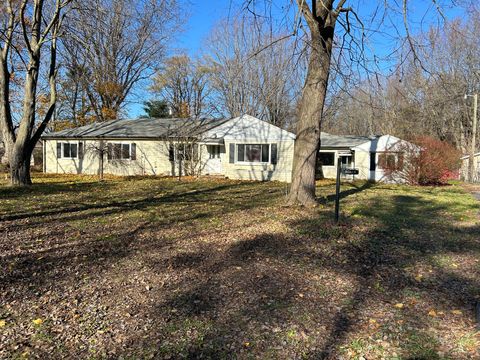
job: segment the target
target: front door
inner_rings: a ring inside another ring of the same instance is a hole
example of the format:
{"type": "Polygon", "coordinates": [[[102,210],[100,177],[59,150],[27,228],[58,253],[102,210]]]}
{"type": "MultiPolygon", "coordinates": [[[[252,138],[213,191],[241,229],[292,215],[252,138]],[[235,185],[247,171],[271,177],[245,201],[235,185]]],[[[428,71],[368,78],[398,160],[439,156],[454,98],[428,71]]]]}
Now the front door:
{"type": "Polygon", "coordinates": [[[224,146],[218,145],[207,145],[207,157],[204,174],[223,174],[223,169],[221,159],[222,147],[224,150],[224,146]]]}

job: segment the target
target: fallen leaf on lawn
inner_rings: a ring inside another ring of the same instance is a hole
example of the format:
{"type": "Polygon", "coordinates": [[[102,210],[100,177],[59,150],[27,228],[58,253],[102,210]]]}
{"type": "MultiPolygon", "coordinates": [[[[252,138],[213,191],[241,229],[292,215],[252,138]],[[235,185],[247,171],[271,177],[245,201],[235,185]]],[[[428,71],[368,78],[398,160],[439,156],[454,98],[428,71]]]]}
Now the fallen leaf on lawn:
{"type": "Polygon", "coordinates": [[[431,309],[428,313],[429,316],[436,317],[437,315],[436,311],[432,309],[432,311],[431,309]]]}
{"type": "Polygon", "coordinates": [[[398,303],[394,305],[396,308],[401,309],[405,306],[404,305],[403,303],[398,303]]]}
{"type": "Polygon", "coordinates": [[[0,328],[6,326],[6,321],[4,320],[0,320],[0,328]]]}
{"type": "Polygon", "coordinates": [[[415,276],[415,278],[417,281],[421,281],[423,277],[423,275],[421,274],[419,274],[415,276]]]}
{"type": "Polygon", "coordinates": [[[372,325],[373,324],[377,322],[375,319],[369,319],[369,321],[372,325]]]}
{"type": "Polygon", "coordinates": [[[462,311],[458,310],[452,310],[452,314],[459,315],[463,314],[462,313],[462,311]]]}
{"type": "Polygon", "coordinates": [[[304,297],[304,294],[300,293],[297,295],[302,298],[304,297]]]}
{"type": "Polygon", "coordinates": [[[44,321],[40,318],[36,318],[38,319],[34,319],[33,322],[35,325],[41,325],[43,322],[44,321]]]}

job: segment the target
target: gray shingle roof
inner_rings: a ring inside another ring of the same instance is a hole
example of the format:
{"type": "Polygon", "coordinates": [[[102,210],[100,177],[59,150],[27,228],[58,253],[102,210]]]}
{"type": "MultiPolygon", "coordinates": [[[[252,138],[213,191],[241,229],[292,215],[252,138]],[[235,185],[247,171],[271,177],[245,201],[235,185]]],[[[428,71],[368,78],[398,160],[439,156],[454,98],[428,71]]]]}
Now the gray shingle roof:
{"type": "Polygon", "coordinates": [[[348,148],[357,146],[372,140],[368,137],[363,136],[345,135],[333,135],[325,132],[321,132],[321,148],[348,148]]]}
{"type": "Polygon", "coordinates": [[[72,129],[66,129],[61,131],[43,134],[42,138],[48,139],[59,138],[110,138],[114,139],[127,138],[164,138],[187,137],[195,137],[206,131],[224,123],[230,119],[201,119],[197,120],[189,119],[167,118],[154,119],[148,118],[137,119],[115,120],[105,122],[99,122],[72,129]]]}

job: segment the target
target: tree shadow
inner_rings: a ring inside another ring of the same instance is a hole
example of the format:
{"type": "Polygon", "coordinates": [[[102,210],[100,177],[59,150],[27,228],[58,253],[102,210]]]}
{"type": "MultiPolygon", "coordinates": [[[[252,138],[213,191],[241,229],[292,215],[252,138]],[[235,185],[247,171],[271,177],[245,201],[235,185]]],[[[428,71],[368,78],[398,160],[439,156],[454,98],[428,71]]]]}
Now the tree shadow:
{"type": "MultiPolygon", "coordinates": [[[[411,359],[436,358],[439,346],[430,330],[430,319],[426,309],[408,305],[410,294],[446,313],[454,308],[463,310],[467,323],[474,324],[473,308],[480,289],[478,277],[460,273],[453,268],[435,266],[444,256],[480,253],[480,226],[459,226],[448,216],[449,204],[431,202],[413,195],[390,194],[392,202],[381,198],[370,198],[366,204],[359,206],[337,226],[330,219],[327,210],[302,211],[294,216],[291,209],[279,209],[274,202],[281,199],[281,192],[259,184],[235,183],[185,191],[112,204],[92,204],[88,210],[76,210],[79,206],[65,207],[75,210],[52,216],[48,211],[38,219],[37,225],[85,218],[87,222],[99,217],[126,213],[136,210],[161,209],[164,217],[152,220],[143,215],[134,229],[120,228],[107,239],[88,233],[76,242],[64,241],[43,251],[14,253],[0,258],[1,269],[8,269],[13,261],[14,267],[0,275],[0,291],[4,300],[35,299],[36,294],[47,290],[62,293],[62,284],[81,282],[85,276],[108,277],[108,269],[125,259],[130,259],[135,273],[123,262],[126,267],[122,284],[112,296],[115,306],[122,306],[122,292],[133,291],[131,317],[137,321],[136,325],[112,324],[112,336],[122,340],[103,343],[105,357],[160,358],[292,358],[335,359],[342,355],[341,348],[363,331],[359,327],[371,313],[384,311],[388,315],[378,320],[386,323],[402,321],[406,324],[401,333],[400,355],[411,359]],[[136,276],[138,272],[151,274],[150,280],[161,279],[161,284],[138,295],[140,287],[129,288],[128,281],[138,282],[136,276]],[[275,226],[286,229],[263,228],[261,224],[282,213],[275,226]],[[217,231],[226,237],[214,242],[204,237],[217,231]],[[415,278],[420,270],[425,275],[421,281],[415,278]],[[406,306],[398,310],[394,305],[401,302],[406,306]],[[369,220],[369,226],[358,226],[369,220]]],[[[72,349],[79,358],[87,351],[72,349]]],[[[66,236],[60,229],[51,236],[66,236]]]]}
{"type": "MultiPolygon", "coordinates": [[[[181,272],[180,280],[171,284],[164,299],[158,303],[150,316],[163,319],[167,310],[175,310],[169,320],[180,330],[184,324],[195,322],[201,335],[185,341],[178,347],[172,345],[174,335],[161,325],[149,330],[148,340],[143,340],[138,348],[144,348],[153,341],[156,353],[195,358],[248,357],[250,352],[273,358],[281,350],[286,357],[302,357],[316,359],[337,359],[341,354],[340,347],[347,344],[349,336],[364,319],[363,311],[380,306],[394,312],[396,319],[409,325],[411,330],[403,330],[404,341],[399,344],[402,357],[414,359],[439,359],[436,335],[430,333],[430,317],[424,310],[406,307],[403,311],[395,310],[394,303],[405,301],[405,293],[421,294],[424,302],[434,304],[438,311],[448,312],[452,309],[464,309],[470,322],[474,324],[473,309],[480,287],[480,281],[437,267],[428,279],[418,281],[413,273],[405,271],[422,263],[431,263],[435,257],[446,253],[467,254],[480,251],[480,230],[478,226],[461,229],[448,220],[439,223],[438,218],[448,211],[448,206],[432,204],[415,196],[394,195],[392,207],[381,199],[373,199],[365,211],[377,222],[377,226],[366,231],[354,240],[349,235],[349,220],[338,228],[324,219],[324,213],[289,222],[291,232],[286,235],[267,233],[241,239],[220,252],[206,247],[173,257],[172,262],[181,272]],[[355,286],[340,300],[337,295],[343,288],[312,291],[311,273],[321,277],[323,272],[341,278],[354,279],[355,286]],[[323,325],[326,330],[315,339],[314,350],[295,348],[295,352],[288,352],[289,341],[299,341],[297,335],[323,325]],[[331,229],[319,232],[319,222],[331,229]],[[327,291],[326,295],[318,296],[318,291],[327,291]],[[441,234],[441,240],[430,235],[441,234]]],[[[149,265],[160,272],[165,271],[153,260],[149,265]]]]}
{"type": "MultiPolygon", "coordinates": [[[[353,187],[350,189],[341,191],[339,195],[340,200],[360,192],[370,189],[375,186],[374,182],[367,181],[362,183],[360,184],[352,182],[347,184],[353,187]]],[[[325,205],[331,202],[335,201],[336,195],[332,194],[325,197],[318,198],[318,202],[321,204],[325,205]]]]}

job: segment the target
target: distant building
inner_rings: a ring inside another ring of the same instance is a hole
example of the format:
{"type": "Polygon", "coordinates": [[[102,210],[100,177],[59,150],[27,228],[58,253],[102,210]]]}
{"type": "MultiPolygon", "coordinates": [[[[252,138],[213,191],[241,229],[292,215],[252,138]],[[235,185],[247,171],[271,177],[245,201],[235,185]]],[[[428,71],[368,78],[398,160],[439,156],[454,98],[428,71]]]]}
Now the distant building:
{"type": "MultiPolygon", "coordinates": [[[[466,155],[461,157],[460,179],[464,180],[468,180],[469,176],[469,162],[470,156],[466,155]]],[[[480,182],[480,152],[474,154],[474,177],[473,181],[476,182],[480,182]]]]}

